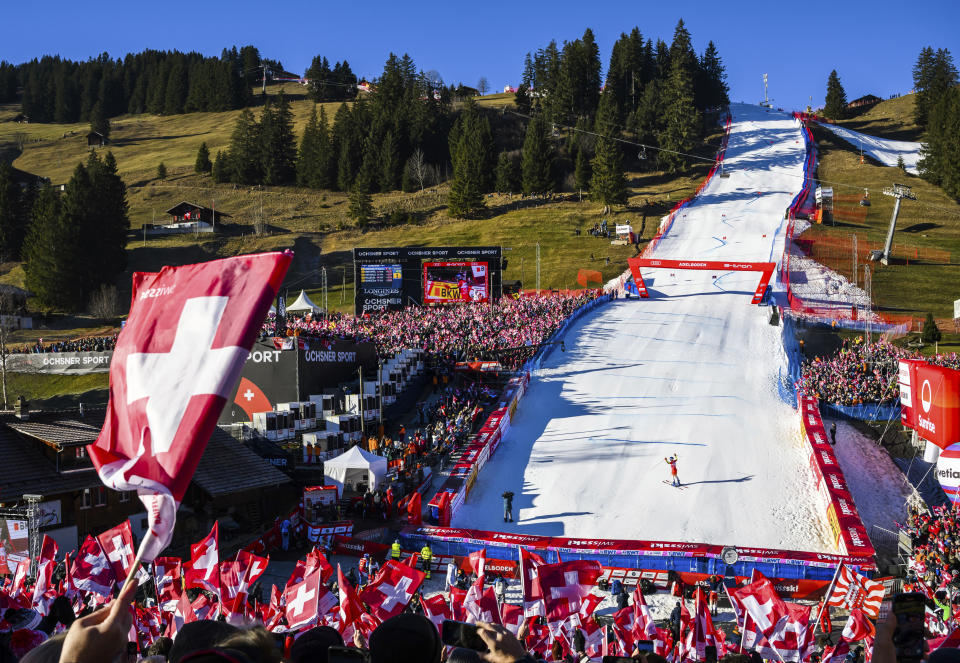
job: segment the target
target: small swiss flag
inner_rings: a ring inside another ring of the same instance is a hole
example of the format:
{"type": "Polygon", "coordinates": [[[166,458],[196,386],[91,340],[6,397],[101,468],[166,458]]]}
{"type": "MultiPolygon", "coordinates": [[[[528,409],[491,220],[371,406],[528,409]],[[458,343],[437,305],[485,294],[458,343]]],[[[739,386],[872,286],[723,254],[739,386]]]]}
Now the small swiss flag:
{"type": "Polygon", "coordinates": [[[269,411],[274,408],[268,398],[260,388],[260,387],[246,377],[242,377],[238,386],[234,402],[237,405],[252,419],[254,413],[269,411]]]}

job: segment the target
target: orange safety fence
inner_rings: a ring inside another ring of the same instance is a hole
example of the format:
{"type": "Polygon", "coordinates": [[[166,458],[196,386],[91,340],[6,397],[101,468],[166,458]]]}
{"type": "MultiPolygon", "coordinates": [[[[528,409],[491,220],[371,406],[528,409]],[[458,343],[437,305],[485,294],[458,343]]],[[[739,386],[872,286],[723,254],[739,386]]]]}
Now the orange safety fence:
{"type": "Polygon", "coordinates": [[[578,270],[577,281],[583,288],[587,288],[589,282],[603,283],[603,278],[600,271],[579,269],[581,270],[578,270]]]}
{"type": "MultiPolygon", "coordinates": [[[[872,251],[884,249],[881,241],[870,241],[860,234],[842,234],[820,235],[813,237],[794,238],[794,243],[809,257],[837,272],[854,282],[853,267],[853,247],[855,236],[858,271],[857,279],[862,278],[862,266],[868,262],[872,251]]],[[[952,254],[946,250],[900,244],[895,242],[892,249],[892,257],[897,261],[947,264],[951,262],[952,254]]]]}

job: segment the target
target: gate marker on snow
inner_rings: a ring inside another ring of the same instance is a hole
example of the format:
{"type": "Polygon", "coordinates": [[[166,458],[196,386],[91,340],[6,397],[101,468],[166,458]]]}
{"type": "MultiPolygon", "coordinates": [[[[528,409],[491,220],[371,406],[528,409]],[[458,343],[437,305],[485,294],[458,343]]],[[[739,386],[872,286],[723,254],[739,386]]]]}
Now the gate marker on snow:
{"type": "Polygon", "coordinates": [[[640,267],[655,268],[665,268],[696,270],[752,271],[761,271],[761,278],[750,304],[759,304],[765,293],[776,264],[772,262],[735,262],[658,259],[635,257],[627,260],[640,298],[650,298],[649,294],[640,271],[640,267]]]}

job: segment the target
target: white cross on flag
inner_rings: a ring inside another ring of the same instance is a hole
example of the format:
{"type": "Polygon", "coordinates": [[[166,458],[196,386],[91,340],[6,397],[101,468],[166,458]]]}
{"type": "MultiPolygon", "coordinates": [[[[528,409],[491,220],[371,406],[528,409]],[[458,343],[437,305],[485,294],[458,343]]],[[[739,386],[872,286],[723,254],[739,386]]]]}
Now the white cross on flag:
{"type": "Polygon", "coordinates": [[[221,591],[219,573],[218,530],[218,521],[215,521],[210,533],[202,540],[195,544],[191,544],[191,568],[186,572],[185,588],[204,588],[219,595],[221,591]]]}
{"type": "Polygon", "coordinates": [[[159,604],[163,611],[174,612],[183,592],[182,577],[182,561],[176,557],[157,557],[154,562],[154,574],[159,604]]]}
{"type": "Polygon", "coordinates": [[[581,602],[591,592],[601,572],[600,563],[584,559],[556,564],[541,565],[537,570],[539,583],[546,609],[547,622],[558,622],[579,611],[581,602]]]}
{"type": "Polygon", "coordinates": [[[423,582],[425,574],[419,570],[390,560],[385,563],[377,577],[359,594],[359,599],[370,607],[372,613],[379,621],[384,621],[402,612],[423,582]]]}
{"type": "Polygon", "coordinates": [[[137,490],[147,510],[150,527],[141,544],[141,559],[151,562],[171,542],[177,507],[187,488],[231,389],[237,382],[249,352],[292,259],[292,252],[240,256],[191,265],[164,268],[158,273],[134,273],[132,303],[127,322],[118,337],[110,366],[110,398],[104,425],[96,442],[87,448],[104,484],[116,490],[137,490]]]}
{"type": "Polygon", "coordinates": [[[103,552],[97,540],[88,535],[81,546],[75,560],[73,561],[71,573],[73,585],[76,589],[94,592],[103,596],[110,596],[115,577],[109,561],[103,552]]]}
{"type": "Polygon", "coordinates": [[[103,552],[107,558],[114,576],[121,583],[125,580],[135,559],[133,538],[129,519],[119,525],[98,535],[97,539],[103,552]]]}
{"type": "Polygon", "coordinates": [[[753,622],[760,633],[762,633],[769,641],[774,634],[780,620],[788,618],[789,612],[787,605],[778,595],[770,580],[760,575],[759,579],[739,589],[729,590],[730,595],[735,597],[753,622]]]}
{"type": "Polygon", "coordinates": [[[502,624],[502,620],[495,594],[492,587],[484,588],[484,576],[479,576],[469,588],[463,601],[463,608],[466,613],[466,623],[473,624],[480,622],[502,624]]]}
{"type": "Polygon", "coordinates": [[[452,619],[452,613],[449,606],[441,593],[431,597],[422,599],[421,603],[425,616],[437,627],[438,632],[442,633],[442,621],[452,619]]]}
{"type": "Polygon", "coordinates": [[[324,614],[335,605],[336,601],[331,592],[321,585],[320,573],[317,571],[310,574],[300,583],[287,587],[283,593],[286,601],[285,615],[289,630],[296,630],[315,623],[319,615],[324,614]]]}

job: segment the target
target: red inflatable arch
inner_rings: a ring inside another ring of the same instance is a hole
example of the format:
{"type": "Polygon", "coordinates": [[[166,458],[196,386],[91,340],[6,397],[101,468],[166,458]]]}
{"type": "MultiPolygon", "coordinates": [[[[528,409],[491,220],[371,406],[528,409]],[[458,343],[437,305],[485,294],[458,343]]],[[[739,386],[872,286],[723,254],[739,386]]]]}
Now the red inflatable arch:
{"type": "Polygon", "coordinates": [[[640,271],[640,267],[653,268],[724,271],[761,271],[761,278],[753,297],[751,303],[756,304],[760,303],[776,266],[774,262],[735,262],[657,259],[636,257],[627,259],[640,297],[650,298],[640,271]]]}

